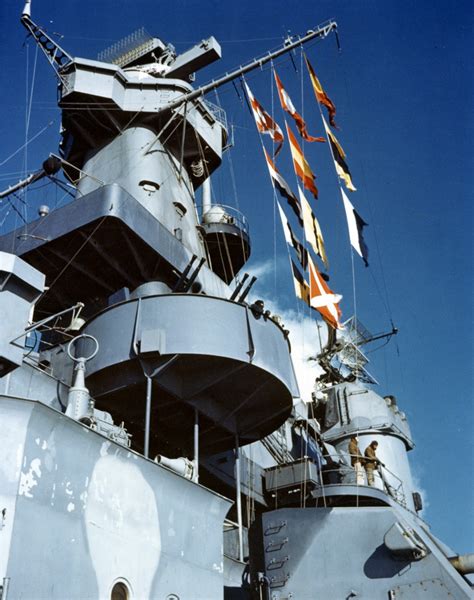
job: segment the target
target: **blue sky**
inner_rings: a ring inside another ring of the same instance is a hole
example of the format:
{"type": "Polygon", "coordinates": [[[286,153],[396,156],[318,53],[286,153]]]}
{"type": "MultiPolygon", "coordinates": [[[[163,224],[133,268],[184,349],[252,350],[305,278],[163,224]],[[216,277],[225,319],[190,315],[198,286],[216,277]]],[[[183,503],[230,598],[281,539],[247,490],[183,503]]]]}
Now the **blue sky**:
{"type": "MultiPolygon", "coordinates": [[[[369,226],[366,234],[371,266],[366,270],[358,257],[354,258],[358,318],[374,333],[389,330],[391,318],[400,331],[395,341],[368,356],[382,394],[394,394],[409,418],[416,447],[411,454],[412,467],[430,504],[424,514],[436,534],[459,553],[474,550],[473,512],[472,303],[472,210],[469,198],[472,185],[472,74],[469,66],[472,44],[472,4],[468,2],[446,3],[395,1],[282,2],[216,2],[191,0],[163,3],[141,0],[67,1],[33,0],[33,18],[51,31],[63,34],[61,45],[72,54],[94,59],[100,50],[142,26],[182,51],[212,34],[222,43],[223,59],[197,74],[201,84],[280,44],[287,31],[300,34],[331,17],[338,22],[342,50],[339,54],[333,37],[306,50],[326,90],[336,105],[340,132],[335,132],[346,152],[357,191],[349,197],[369,226]]],[[[0,49],[1,123],[0,188],[16,182],[22,171],[38,168],[49,152],[57,150],[59,123],[54,74],[41,53],[35,66],[35,46],[25,43],[25,32],[18,21],[23,2],[2,1],[0,19],[3,28],[0,49]],[[28,138],[48,128],[24,150],[5,162],[25,141],[26,98],[32,96],[28,138]]],[[[300,311],[293,298],[285,246],[279,222],[274,222],[273,195],[253,121],[231,84],[208,98],[222,104],[234,129],[235,147],[212,182],[215,199],[225,204],[238,205],[250,221],[253,245],[251,265],[259,267],[267,260],[267,273],[256,286],[257,293],[277,299],[282,311],[300,311]],[[231,182],[231,170],[235,175],[235,189],[231,182]]],[[[351,259],[344,213],[327,147],[313,143],[304,149],[316,175],[321,198],[313,205],[325,235],[333,290],[343,294],[342,308],[346,319],[354,312],[351,259]]],[[[310,134],[324,134],[306,74],[300,71],[301,56],[297,51],[292,58],[279,59],[275,66],[299,110],[304,113],[310,134]]],[[[246,79],[259,100],[284,125],[268,68],[251,73],[246,79]]],[[[26,218],[33,218],[38,203],[64,203],[63,193],[51,186],[26,194],[27,208],[17,205],[26,218]]],[[[287,146],[279,158],[278,167],[295,190],[296,186],[287,146]]],[[[0,223],[5,230],[21,218],[4,204],[0,206],[0,223]]],[[[316,325],[305,334],[309,343],[316,335],[316,325]]]]}

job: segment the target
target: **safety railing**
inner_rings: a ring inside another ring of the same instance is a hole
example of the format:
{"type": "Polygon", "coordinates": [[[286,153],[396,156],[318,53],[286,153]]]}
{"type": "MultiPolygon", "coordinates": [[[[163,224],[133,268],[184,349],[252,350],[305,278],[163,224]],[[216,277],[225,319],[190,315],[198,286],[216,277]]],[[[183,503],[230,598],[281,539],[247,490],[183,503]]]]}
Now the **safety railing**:
{"type": "Polygon", "coordinates": [[[216,120],[227,130],[227,120],[225,111],[219,106],[213,103],[206,99],[201,99],[202,103],[216,120]]]}
{"type": "Polygon", "coordinates": [[[218,203],[220,204],[212,204],[204,210],[202,204],[198,204],[197,207],[202,216],[202,220],[203,224],[225,224],[237,226],[238,228],[248,236],[249,234],[249,224],[247,219],[240,211],[233,207],[218,203]]]}
{"type": "Polygon", "coordinates": [[[367,468],[369,459],[356,455],[347,454],[327,454],[323,455],[323,463],[321,466],[321,473],[323,485],[338,486],[346,486],[348,485],[360,487],[377,489],[384,492],[403,507],[406,507],[406,498],[402,480],[394,473],[390,470],[380,461],[378,463],[375,468],[367,468]],[[354,460],[354,466],[350,463],[352,458],[361,460],[354,460]]]}

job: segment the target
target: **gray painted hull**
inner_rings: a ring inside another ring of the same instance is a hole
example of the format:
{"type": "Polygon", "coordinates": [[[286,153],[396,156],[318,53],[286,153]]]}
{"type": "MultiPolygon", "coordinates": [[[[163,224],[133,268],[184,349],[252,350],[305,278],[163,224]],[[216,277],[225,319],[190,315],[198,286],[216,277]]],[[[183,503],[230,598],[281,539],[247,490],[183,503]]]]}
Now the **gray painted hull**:
{"type": "Polygon", "coordinates": [[[453,568],[434,538],[421,525],[419,519],[408,511],[395,505],[383,507],[288,508],[265,513],[262,518],[260,555],[261,563],[256,565],[264,570],[267,581],[267,590],[272,600],[284,600],[291,598],[306,600],[333,598],[363,598],[373,600],[394,600],[400,598],[439,600],[451,599],[466,600],[472,597],[472,592],[466,580],[453,568]],[[401,555],[396,556],[387,546],[386,534],[396,522],[401,522],[412,529],[427,548],[426,556],[417,560],[401,555]]]}
{"type": "Polygon", "coordinates": [[[0,570],[8,579],[8,599],[49,600],[109,598],[114,581],[126,580],[135,599],[179,597],[200,599],[223,598],[222,522],[231,504],[228,500],[108,440],[69,418],[39,403],[0,397],[0,407],[5,434],[0,449],[0,508],[5,510],[0,536],[0,570]]]}

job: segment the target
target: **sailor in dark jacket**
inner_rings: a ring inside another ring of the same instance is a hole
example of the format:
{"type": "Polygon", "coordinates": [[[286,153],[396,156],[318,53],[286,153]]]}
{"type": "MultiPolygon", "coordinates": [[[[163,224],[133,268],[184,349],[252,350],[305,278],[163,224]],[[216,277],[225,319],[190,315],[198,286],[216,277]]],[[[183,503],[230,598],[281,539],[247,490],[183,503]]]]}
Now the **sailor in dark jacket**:
{"type": "Polygon", "coordinates": [[[354,468],[356,472],[356,483],[359,485],[364,485],[365,481],[362,467],[364,460],[358,445],[358,440],[357,436],[352,436],[349,443],[348,447],[348,451],[350,456],[351,464],[354,468]]]}
{"type": "Polygon", "coordinates": [[[376,455],[376,451],[378,446],[378,441],[373,440],[370,444],[366,449],[364,453],[365,457],[365,468],[367,476],[368,485],[374,486],[374,470],[378,469],[378,465],[384,466],[382,462],[378,459],[376,455]]]}

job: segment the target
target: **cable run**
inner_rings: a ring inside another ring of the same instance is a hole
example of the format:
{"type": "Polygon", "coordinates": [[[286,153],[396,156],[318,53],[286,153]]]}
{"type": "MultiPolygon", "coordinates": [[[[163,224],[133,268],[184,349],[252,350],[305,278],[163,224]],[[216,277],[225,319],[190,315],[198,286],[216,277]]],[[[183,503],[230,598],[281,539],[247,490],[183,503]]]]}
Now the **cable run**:
{"type": "Polygon", "coordinates": [[[107,219],[108,215],[104,215],[96,226],[67,263],[49,286],[47,290],[43,293],[41,299],[49,293],[53,288],[56,283],[73,262],[86,245],[92,238],[104,222],[107,219]]]}
{"type": "MultiPolygon", "coordinates": [[[[54,122],[55,121],[50,121],[50,122],[31,138],[28,140],[14,152],[1,162],[0,161],[0,166],[2,166],[6,163],[17,154],[23,150],[23,149],[37,138],[49,128],[54,122]]],[[[23,171],[19,172],[15,172],[18,173],[23,173],[23,171]]]]}

